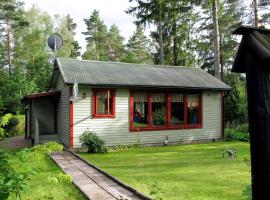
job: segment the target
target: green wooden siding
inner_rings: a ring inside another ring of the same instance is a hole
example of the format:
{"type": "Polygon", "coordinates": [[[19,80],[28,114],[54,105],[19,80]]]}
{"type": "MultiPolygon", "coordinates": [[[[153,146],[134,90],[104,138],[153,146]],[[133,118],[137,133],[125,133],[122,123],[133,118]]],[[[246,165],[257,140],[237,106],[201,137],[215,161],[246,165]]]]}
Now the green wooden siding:
{"type": "Polygon", "coordinates": [[[79,138],[80,134],[85,130],[88,129],[98,134],[101,138],[105,140],[106,145],[110,146],[124,144],[134,144],[138,142],[145,144],[153,144],[162,143],[167,135],[169,138],[169,142],[189,142],[199,140],[210,140],[214,138],[216,139],[221,137],[221,91],[204,91],[202,96],[203,100],[203,129],[192,129],[170,130],[131,132],[129,130],[129,89],[116,89],[116,113],[115,118],[97,118],[93,119],[91,115],[92,111],[92,95],[90,87],[79,87],[79,96],[74,103],[74,147],[76,148],[80,147],[79,138]]]}
{"type": "Polygon", "coordinates": [[[61,91],[61,95],[57,106],[57,131],[60,138],[64,145],[69,146],[69,95],[70,91],[69,87],[65,84],[61,76],[62,75],[59,75],[56,86],[56,90],[61,91]]]}

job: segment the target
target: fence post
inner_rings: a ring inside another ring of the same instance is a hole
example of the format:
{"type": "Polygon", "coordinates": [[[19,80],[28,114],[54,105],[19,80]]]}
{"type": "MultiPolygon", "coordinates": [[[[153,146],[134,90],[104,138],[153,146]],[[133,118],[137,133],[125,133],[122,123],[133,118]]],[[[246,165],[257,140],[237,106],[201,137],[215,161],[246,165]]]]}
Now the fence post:
{"type": "Polygon", "coordinates": [[[39,119],[35,118],[35,127],[34,125],[35,129],[34,141],[34,145],[40,144],[39,143],[39,127],[38,120],[39,119]]]}

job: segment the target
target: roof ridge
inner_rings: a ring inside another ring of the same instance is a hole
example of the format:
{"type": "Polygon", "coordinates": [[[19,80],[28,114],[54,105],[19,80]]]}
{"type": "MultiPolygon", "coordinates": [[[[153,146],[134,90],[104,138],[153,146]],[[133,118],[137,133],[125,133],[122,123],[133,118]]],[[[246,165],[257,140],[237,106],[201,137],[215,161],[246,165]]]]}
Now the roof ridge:
{"type": "Polygon", "coordinates": [[[201,69],[200,67],[192,66],[178,66],[162,65],[149,64],[133,63],[117,62],[107,61],[91,60],[86,60],[71,58],[62,58],[58,57],[57,59],[67,60],[71,60],[83,62],[89,62],[102,63],[115,64],[132,65],[141,66],[152,67],[169,68],[180,68],[197,69],[201,69]]]}

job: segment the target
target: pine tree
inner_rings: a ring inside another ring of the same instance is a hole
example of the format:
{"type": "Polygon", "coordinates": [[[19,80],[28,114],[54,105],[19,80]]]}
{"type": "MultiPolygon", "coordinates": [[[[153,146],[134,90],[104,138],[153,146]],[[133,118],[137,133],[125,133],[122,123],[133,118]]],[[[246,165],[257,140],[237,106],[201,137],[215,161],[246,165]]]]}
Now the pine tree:
{"type": "Polygon", "coordinates": [[[126,12],[135,16],[137,20],[134,22],[138,25],[139,24],[147,25],[145,24],[152,24],[156,26],[157,30],[159,49],[158,47],[159,57],[159,64],[164,65],[164,47],[163,38],[164,20],[163,22],[165,11],[165,0],[146,0],[148,1],[142,0],[129,0],[132,1],[136,1],[138,5],[134,7],[130,7],[126,12]]]}
{"type": "Polygon", "coordinates": [[[214,60],[214,76],[218,79],[220,79],[220,40],[219,31],[218,14],[218,1],[216,0],[212,0],[212,11],[213,29],[213,37],[214,55],[215,59],[214,60]]]}
{"type": "Polygon", "coordinates": [[[81,48],[78,42],[78,41],[75,40],[73,41],[72,42],[73,47],[70,55],[71,58],[76,58],[80,56],[81,55],[80,50],[81,48]]]}
{"type": "MultiPolygon", "coordinates": [[[[236,51],[237,45],[237,41],[236,36],[232,35],[232,31],[241,24],[242,16],[242,7],[241,3],[237,0],[224,0],[220,2],[219,13],[218,20],[219,18],[219,29],[220,35],[219,39],[220,49],[221,76],[221,79],[225,70],[230,68],[236,51]]],[[[214,69],[215,55],[213,45],[214,30],[211,10],[205,5],[202,9],[202,15],[206,17],[201,19],[199,28],[200,32],[197,37],[198,37],[197,48],[198,61],[198,65],[205,69],[210,73],[214,75],[214,69]]]]}
{"type": "Polygon", "coordinates": [[[107,36],[107,40],[108,52],[108,56],[110,61],[115,61],[113,62],[121,61],[123,57],[124,53],[124,46],[123,41],[124,43],[124,37],[121,36],[118,27],[114,24],[113,24],[110,29],[107,36]]]}
{"type": "Polygon", "coordinates": [[[180,1],[176,0],[166,1],[165,12],[165,16],[164,20],[166,21],[164,28],[163,36],[164,40],[164,47],[165,63],[169,65],[194,65],[195,60],[194,43],[192,36],[194,32],[194,25],[196,21],[197,17],[193,4],[188,0],[182,0],[180,1]]]}
{"type": "Polygon", "coordinates": [[[23,5],[20,1],[14,0],[1,0],[0,3],[0,30],[1,34],[3,37],[1,40],[2,45],[1,46],[5,48],[1,51],[6,55],[1,58],[3,58],[2,63],[4,65],[8,65],[9,73],[10,76],[12,72],[13,47],[15,38],[14,37],[15,31],[22,28],[27,26],[29,24],[28,23],[25,19],[24,14],[23,5]]]}
{"type": "Polygon", "coordinates": [[[99,11],[95,10],[94,10],[89,19],[84,19],[84,21],[87,27],[87,31],[82,33],[87,37],[85,39],[87,43],[87,48],[86,52],[82,55],[83,59],[87,59],[98,60],[106,61],[109,60],[108,54],[108,50],[106,42],[107,40],[107,28],[103,21],[104,20],[101,20],[99,15],[99,11]]]}
{"type": "Polygon", "coordinates": [[[270,1],[263,0],[259,0],[258,3],[253,0],[253,4],[252,8],[253,8],[254,15],[257,13],[257,17],[254,16],[255,23],[256,23],[257,20],[258,26],[269,26],[270,24],[270,11],[269,13],[270,7],[270,1]]]}
{"type": "Polygon", "coordinates": [[[151,54],[149,48],[149,44],[150,42],[148,38],[144,35],[144,31],[142,25],[138,25],[135,31],[131,37],[130,38],[127,44],[127,53],[125,57],[124,61],[128,63],[135,63],[152,64],[153,62],[151,54]]]}

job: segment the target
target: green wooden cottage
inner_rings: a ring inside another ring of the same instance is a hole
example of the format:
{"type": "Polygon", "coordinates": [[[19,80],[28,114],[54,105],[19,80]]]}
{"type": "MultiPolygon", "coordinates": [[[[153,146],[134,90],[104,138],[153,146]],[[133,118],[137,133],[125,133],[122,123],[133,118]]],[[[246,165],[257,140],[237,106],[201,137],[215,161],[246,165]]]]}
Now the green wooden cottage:
{"type": "Polygon", "coordinates": [[[50,89],[46,92],[25,96],[26,110],[26,127],[27,137],[33,137],[37,122],[40,138],[45,137],[58,138],[66,147],[75,148],[80,148],[79,136],[87,129],[94,132],[105,141],[107,146],[122,145],[140,143],[146,145],[161,145],[168,136],[168,143],[184,143],[196,141],[219,139],[223,137],[223,99],[230,87],[201,69],[196,67],[161,66],[153,65],[119,63],[57,58],[55,61],[50,82],[50,89]],[[78,82],[78,95],[76,99],[72,97],[73,82],[78,82]]]}

